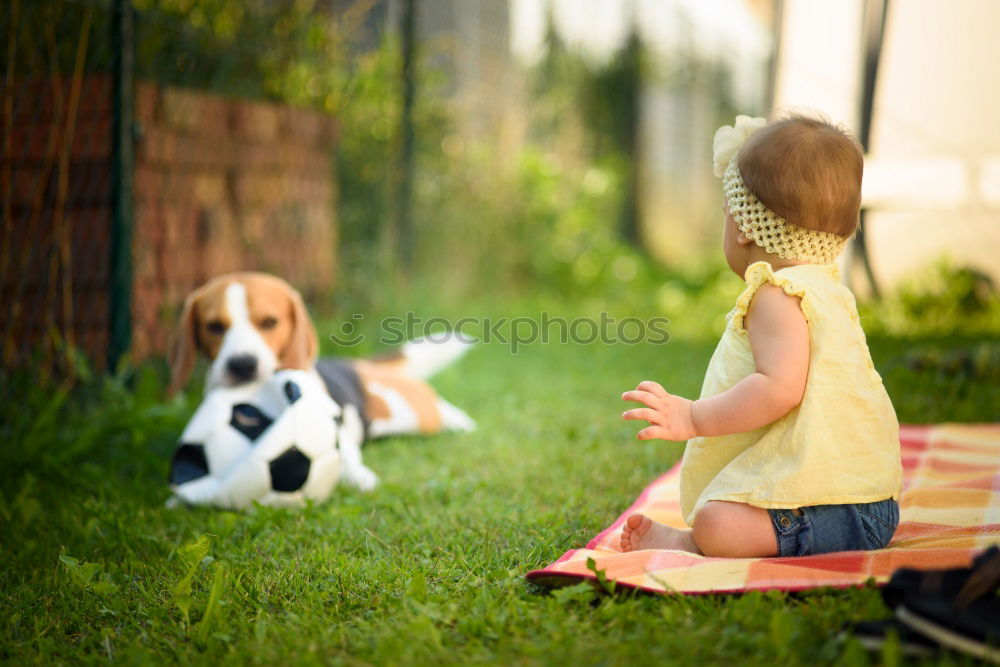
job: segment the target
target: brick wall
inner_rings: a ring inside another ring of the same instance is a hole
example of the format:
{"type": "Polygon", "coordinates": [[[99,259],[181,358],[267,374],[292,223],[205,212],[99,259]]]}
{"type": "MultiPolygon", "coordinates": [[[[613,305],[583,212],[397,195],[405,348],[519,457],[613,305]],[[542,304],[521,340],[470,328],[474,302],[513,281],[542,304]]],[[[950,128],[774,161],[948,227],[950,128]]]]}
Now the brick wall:
{"type": "MultiPolygon", "coordinates": [[[[336,136],[336,122],[327,115],[276,104],[232,99],[206,93],[138,82],[135,95],[136,135],[133,183],[134,206],[133,359],[163,353],[185,295],[213,275],[234,270],[264,270],[284,277],[307,295],[327,292],[334,286],[336,246],[335,196],[332,159],[336,136]]],[[[82,79],[79,109],[71,120],[66,111],[71,81],[48,79],[17,84],[11,134],[2,159],[4,245],[0,249],[0,339],[5,365],[26,359],[33,349],[52,345],[53,333],[80,346],[101,366],[107,346],[111,128],[112,114],[110,80],[102,75],[82,79]]]]}
{"type": "Polygon", "coordinates": [[[332,160],[336,126],[330,116],[276,104],[233,100],[205,93],[159,86],[144,81],[136,87],[135,114],[139,129],[134,174],[135,225],[133,314],[134,320],[133,354],[137,357],[163,352],[185,294],[212,276],[234,270],[264,270],[283,277],[308,295],[331,290],[335,271],[335,198],[332,160]]]}

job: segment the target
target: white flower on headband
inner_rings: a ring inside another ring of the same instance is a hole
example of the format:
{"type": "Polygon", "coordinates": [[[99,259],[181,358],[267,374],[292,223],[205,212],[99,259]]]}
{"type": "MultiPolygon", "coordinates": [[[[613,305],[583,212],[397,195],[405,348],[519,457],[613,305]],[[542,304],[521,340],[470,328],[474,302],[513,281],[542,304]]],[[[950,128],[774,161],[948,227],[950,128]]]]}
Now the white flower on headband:
{"type": "Polygon", "coordinates": [[[729,162],[746,140],[755,132],[765,126],[767,122],[765,118],[742,115],[738,115],[735,120],[735,126],[726,125],[719,128],[714,135],[713,144],[713,174],[718,177],[722,176],[729,162]]]}

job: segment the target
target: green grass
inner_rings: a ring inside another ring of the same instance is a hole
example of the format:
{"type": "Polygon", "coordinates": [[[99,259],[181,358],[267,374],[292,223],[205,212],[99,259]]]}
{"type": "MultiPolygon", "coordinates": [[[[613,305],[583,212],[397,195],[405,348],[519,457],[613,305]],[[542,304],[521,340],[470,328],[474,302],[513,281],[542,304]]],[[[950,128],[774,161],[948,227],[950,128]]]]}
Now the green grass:
{"type": "MultiPolygon", "coordinates": [[[[369,445],[365,460],[380,476],[383,484],[369,495],[338,487],[330,501],[297,512],[259,508],[246,514],[202,509],[165,510],[167,462],[178,434],[193,408],[193,397],[162,404],[160,374],[146,368],[128,389],[116,379],[93,379],[48,411],[44,392],[9,381],[0,426],[0,544],[3,567],[0,576],[0,660],[18,662],[387,664],[470,663],[609,664],[895,664],[896,652],[868,655],[855,640],[839,638],[845,623],[889,615],[874,588],[718,596],[596,595],[586,584],[551,593],[525,581],[524,574],[587,542],[628,506],[645,484],[680,457],[681,444],[636,442],[632,425],[620,421],[620,391],[649,376],[681,394],[696,395],[714,341],[674,340],[664,346],[530,346],[514,357],[501,345],[481,346],[434,382],[444,395],[468,410],[480,423],[475,434],[385,440],[369,445]]],[[[875,357],[902,421],[988,420],[1000,417],[995,346],[971,364],[927,363],[928,349],[947,361],[989,344],[977,339],[907,340],[882,338],[871,341],[875,357]]],[[[938,662],[963,664],[963,658],[942,653],[938,662]]]]}

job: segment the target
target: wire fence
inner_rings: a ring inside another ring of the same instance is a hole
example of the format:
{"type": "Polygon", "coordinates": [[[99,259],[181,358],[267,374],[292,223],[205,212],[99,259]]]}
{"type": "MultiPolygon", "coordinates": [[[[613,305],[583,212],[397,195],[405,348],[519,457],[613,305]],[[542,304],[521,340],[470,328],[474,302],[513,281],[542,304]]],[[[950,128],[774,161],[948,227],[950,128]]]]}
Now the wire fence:
{"type": "Polygon", "coordinates": [[[43,374],[73,366],[72,352],[76,347],[103,352],[109,343],[111,263],[110,250],[114,106],[110,9],[64,3],[30,3],[14,1],[5,6],[2,28],[6,43],[2,66],[4,79],[2,183],[3,193],[3,246],[0,252],[0,330],[4,369],[33,358],[43,374]]]}

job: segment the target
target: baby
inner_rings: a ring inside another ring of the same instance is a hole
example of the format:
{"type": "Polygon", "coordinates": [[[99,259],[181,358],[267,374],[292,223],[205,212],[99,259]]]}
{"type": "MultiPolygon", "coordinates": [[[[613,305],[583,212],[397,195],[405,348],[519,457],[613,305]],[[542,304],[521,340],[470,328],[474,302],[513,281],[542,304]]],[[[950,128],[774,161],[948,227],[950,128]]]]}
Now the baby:
{"type": "Polygon", "coordinates": [[[872,363],[851,292],[840,283],[835,259],[858,227],[863,156],[857,141],[827,122],[798,115],[772,122],[741,116],[715,134],[714,149],[715,173],[723,179],[725,223],[722,246],[730,268],[747,281],[709,364],[699,400],[672,395],[656,382],[645,381],[621,397],[647,406],[626,411],[623,418],[649,421],[638,439],[688,440],[682,463],[680,487],[682,513],[691,530],[671,528],[638,513],[628,517],[621,536],[621,550],[675,549],[719,557],[801,556],[836,551],[885,548],[897,527],[902,476],[897,421],[892,404],[872,363]]]}

